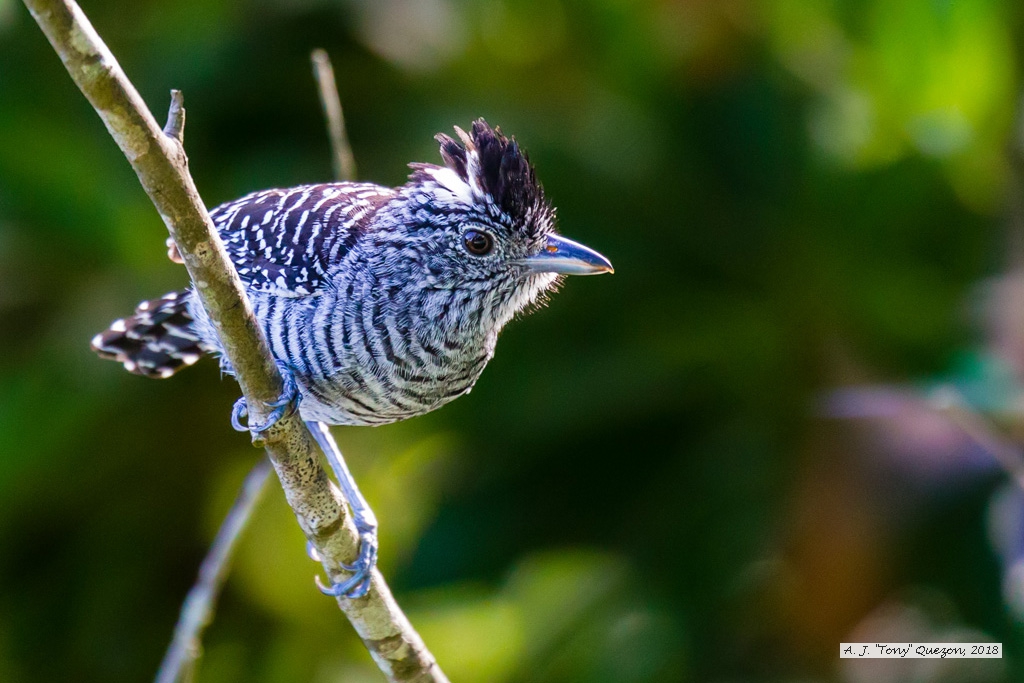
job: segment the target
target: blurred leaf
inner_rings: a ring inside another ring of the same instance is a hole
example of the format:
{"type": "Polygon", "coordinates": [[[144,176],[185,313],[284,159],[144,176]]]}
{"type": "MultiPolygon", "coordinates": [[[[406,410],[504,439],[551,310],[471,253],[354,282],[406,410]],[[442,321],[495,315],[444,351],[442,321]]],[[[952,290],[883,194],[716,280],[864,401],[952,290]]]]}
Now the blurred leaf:
{"type": "Polygon", "coordinates": [[[471,682],[497,681],[506,680],[521,658],[523,645],[526,638],[519,610],[507,600],[470,594],[450,587],[445,591],[445,595],[423,600],[417,609],[410,611],[410,617],[425,641],[430,643],[435,657],[450,679],[471,682]]]}

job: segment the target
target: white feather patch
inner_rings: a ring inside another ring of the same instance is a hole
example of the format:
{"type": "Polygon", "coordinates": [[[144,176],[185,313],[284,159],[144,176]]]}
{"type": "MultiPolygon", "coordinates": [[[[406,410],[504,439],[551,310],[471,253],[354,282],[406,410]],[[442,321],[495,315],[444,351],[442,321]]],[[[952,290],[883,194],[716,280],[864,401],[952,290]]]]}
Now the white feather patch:
{"type": "Polygon", "coordinates": [[[473,189],[454,171],[446,167],[428,169],[427,171],[435,180],[438,184],[440,188],[447,190],[455,201],[463,204],[470,205],[474,204],[473,197],[473,189]]]}

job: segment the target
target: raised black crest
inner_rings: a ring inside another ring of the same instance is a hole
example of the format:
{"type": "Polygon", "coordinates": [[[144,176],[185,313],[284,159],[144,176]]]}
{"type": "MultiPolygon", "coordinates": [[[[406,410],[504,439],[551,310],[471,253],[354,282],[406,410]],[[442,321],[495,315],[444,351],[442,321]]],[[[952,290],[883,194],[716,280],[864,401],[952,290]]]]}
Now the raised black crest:
{"type": "Polygon", "coordinates": [[[521,149],[514,138],[510,139],[501,133],[500,128],[492,128],[482,117],[473,123],[470,135],[456,126],[459,142],[444,133],[434,137],[440,145],[440,152],[446,166],[456,173],[466,182],[473,184],[468,174],[473,173],[477,185],[490,196],[496,206],[514,220],[532,222],[549,219],[551,211],[545,201],[543,190],[537,181],[534,170],[525,151],[521,149]]]}

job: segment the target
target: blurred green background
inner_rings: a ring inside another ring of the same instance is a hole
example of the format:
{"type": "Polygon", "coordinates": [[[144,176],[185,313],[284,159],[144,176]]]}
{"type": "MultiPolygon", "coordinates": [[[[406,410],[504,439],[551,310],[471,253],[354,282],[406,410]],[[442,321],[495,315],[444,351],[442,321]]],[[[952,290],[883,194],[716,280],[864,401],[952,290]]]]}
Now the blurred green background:
{"type": "MultiPolygon", "coordinates": [[[[986,429],[1007,443],[1024,434],[1024,193],[1015,156],[1024,51],[1024,6],[1011,0],[264,0],[84,0],[83,8],[161,121],[171,87],[185,91],[191,169],[208,207],[257,189],[330,179],[330,154],[308,57],[315,46],[332,54],[361,179],[400,185],[410,161],[439,161],[433,134],[484,116],[526,146],[559,213],[561,231],[609,256],[615,276],[569,281],[547,308],[510,326],[473,394],[432,415],[388,427],[334,430],[381,523],[381,568],[453,682],[1012,681],[1024,678],[1024,504],[984,446],[928,401],[930,385],[954,386],[986,429]],[[916,663],[838,660],[838,643],[886,641],[997,641],[1005,644],[1005,659],[916,663]]],[[[0,0],[0,681],[137,681],[152,677],[207,544],[257,453],[226,419],[238,389],[208,361],[166,382],[137,378],[89,353],[89,338],[140,301],[186,285],[185,270],[165,259],[165,229],[127,164],[20,2],[0,0]]],[[[317,594],[300,532],[274,483],[243,543],[201,660],[198,681],[378,681],[379,675],[332,601],[317,594]]]]}

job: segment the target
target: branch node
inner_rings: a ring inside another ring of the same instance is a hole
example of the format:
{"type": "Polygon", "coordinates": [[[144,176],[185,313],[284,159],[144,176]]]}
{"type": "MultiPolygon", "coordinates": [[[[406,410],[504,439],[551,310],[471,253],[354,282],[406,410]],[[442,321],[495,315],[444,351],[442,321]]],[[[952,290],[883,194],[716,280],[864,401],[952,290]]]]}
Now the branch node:
{"type": "Polygon", "coordinates": [[[183,145],[184,141],[185,110],[183,104],[183,95],[181,91],[177,89],[171,89],[171,103],[169,109],[166,125],[163,129],[164,134],[176,141],[179,145],[183,145]]]}

